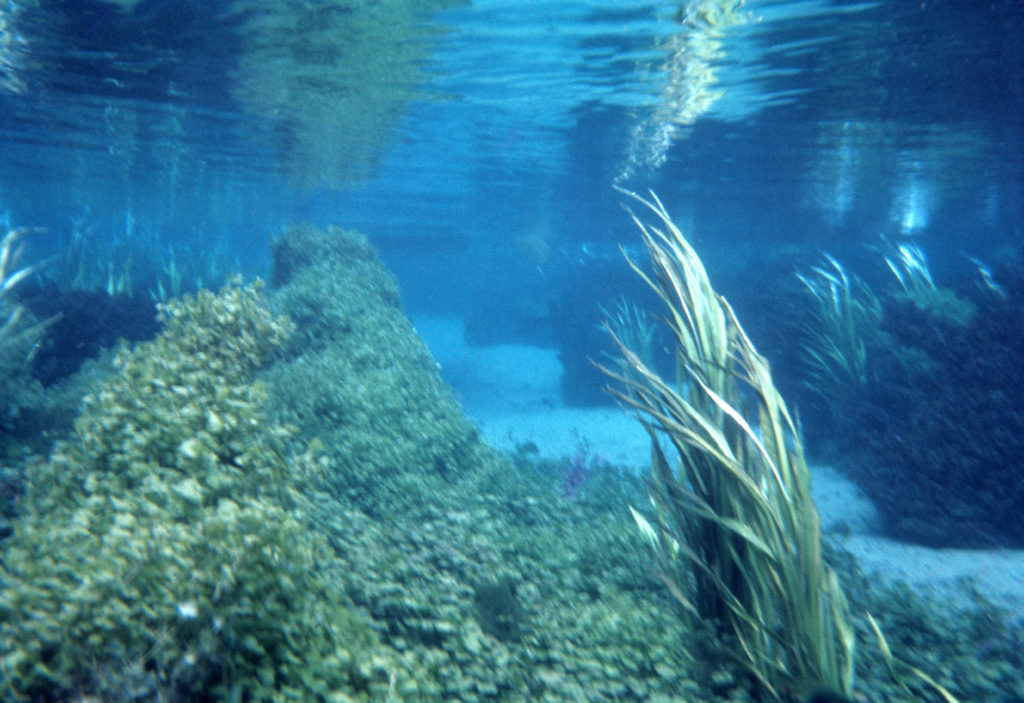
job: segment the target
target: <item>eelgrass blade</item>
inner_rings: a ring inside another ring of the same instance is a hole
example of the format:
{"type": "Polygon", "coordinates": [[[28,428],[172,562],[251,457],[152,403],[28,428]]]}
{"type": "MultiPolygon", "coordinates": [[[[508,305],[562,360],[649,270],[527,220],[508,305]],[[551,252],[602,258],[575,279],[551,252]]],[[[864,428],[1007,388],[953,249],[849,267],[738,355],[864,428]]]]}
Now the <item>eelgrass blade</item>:
{"type": "MultiPolygon", "coordinates": [[[[621,374],[604,369],[618,386],[610,392],[637,413],[652,438],[652,474],[650,492],[657,516],[655,523],[637,520],[653,545],[661,545],[665,580],[674,597],[691,612],[723,618],[739,646],[738,657],[769,696],[776,697],[793,680],[816,679],[830,688],[852,692],[852,639],[847,607],[837,582],[821,561],[819,520],[810,497],[807,469],[795,425],[772,382],[767,362],[759,356],[726,301],[714,292],[701,261],[654,194],[649,199],[623,191],[654,213],[659,226],[648,226],[632,213],[655,270],[650,275],[632,260],[628,263],[666,304],[665,320],[675,339],[679,377],[674,385],[666,382],[613,334],[623,357],[621,374]],[[674,471],[659,445],[659,437],[667,438],[679,457],[674,471]]],[[[836,261],[828,259],[817,294],[830,297],[832,309],[843,309],[849,279],[836,261]]],[[[836,350],[829,348],[820,354],[823,368],[836,350]]]]}

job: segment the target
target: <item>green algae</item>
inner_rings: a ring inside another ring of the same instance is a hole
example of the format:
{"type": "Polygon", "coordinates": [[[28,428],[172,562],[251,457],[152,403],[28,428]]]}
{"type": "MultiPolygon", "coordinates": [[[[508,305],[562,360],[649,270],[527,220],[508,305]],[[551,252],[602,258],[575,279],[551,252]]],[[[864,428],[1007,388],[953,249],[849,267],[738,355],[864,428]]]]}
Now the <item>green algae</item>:
{"type": "Polygon", "coordinates": [[[335,577],[338,566],[323,538],[307,529],[307,491],[321,470],[312,453],[283,454],[287,428],[267,421],[262,409],[267,392],[250,378],[292,331],[291,323],[268,312],[257,286],[241,287],[236,281],[216,295],[206,291],[162,307],[163,333],[154,341],[119,351],[114,372],[85,401],[72,438],[56,446],[50,459],[26,470],[29,486],[13,535],[3,542],[4,586],[0,604],[2,686],[4,698],[18,700],[94,697],[112,700],[330,700],[334,694],[366,699],[388,680],[386,658],[376,655],[376,639],[365,618],[351,611],[335,577]]]}
{"type": "Polygon", "coordinates": [[[417,700],[642,700],[654,695],[667,700],[695,685],[688,675],[691,665],[678,619],[661,617],[661,608],[673,606],[657,589],[638,555],[644,553],[624,505],[642,495],[639,481],[610,468],[592,478],[592,491],[578,501],[563,497],[558,465],[519,466],[488,448],[439,377],[437,366],[403,312],[397,283],[364,236],[334,226],[324,231],[305,225],[288,229],[274,244],[274,301],[299,327],[290,352],[264,376],[283,420],[321,442],[328,460],[326,474],[331,496],[316,505],[314,522],[349,565],[347,592],[355,604],[370,614],[383,641],[399,653],[418,683],[417,700]]]}
{"type": "MultiPolygon", "coordinates": [[[[561,492],[560,462],[528,456],[504,457],[488,449],[439,378],[435,365],[402,312],[398,287],[364,237],[333,228],[325,232],[300,226],[277,242],[273,304],[292,318],[290,323],[268,311],[257,288],[232,285],[216,296],[207,292],[164,307],[165,332],[154,342],[118,351],[114,372],[93,385],[72,439],[58,444],[49,460],[23,467],[31,482],[10,537],[0,543],[5,571],[0,599],[0,697],[17,700],[269,700],[742,702],[754,700],[751,686],[727,659],[707,660],[701,647],[708,633],[687,625],[655,576],[626,506],[643,502],[642,478],[601,464],[572,499],[561,492]],[[516,628],[491,632],[477,594],[489,584],[504,584],[514,599],[491,614],[515,617],[516,628]]],[[[926,599],[878,588],[837,552],[829,553],[858,611],[874,612],[892,643],[966,700],[1019,701],[1020,633],[990,609],[956,614],[926,599]]],[[[909,697],[890,681],[870,631],[858,630],[859,688],[872,700],[907,701],[909,697]]]]}
{"type": "Polygon", "coordinates": [[[303,435],[319,437],[331,461],[331,480],[336,493],[353,501],[363,510],[376,515],[397,515],[416,508],[429,484],[437,487],[453,480],[494,457],[438,375],[435,361],[405,315],[397,283],[364,236],[334,226],[325,231],[299,225],[288,230],[274,243],[275,303],[299,325],[293,354],[266,375],[282,419],[298,427],[303,435]]]}

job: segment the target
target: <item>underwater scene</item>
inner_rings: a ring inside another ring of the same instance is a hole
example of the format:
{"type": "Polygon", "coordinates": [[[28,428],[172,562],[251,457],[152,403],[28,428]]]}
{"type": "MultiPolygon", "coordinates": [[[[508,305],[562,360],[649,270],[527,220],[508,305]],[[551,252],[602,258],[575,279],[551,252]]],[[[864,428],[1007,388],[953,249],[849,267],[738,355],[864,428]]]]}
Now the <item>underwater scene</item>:
{"type": "Polygon", "coordinates": [[[999,0],[3,0],[0,20],[0,703],[273,702],[1024,703],[1024,1],[999,0]]]}

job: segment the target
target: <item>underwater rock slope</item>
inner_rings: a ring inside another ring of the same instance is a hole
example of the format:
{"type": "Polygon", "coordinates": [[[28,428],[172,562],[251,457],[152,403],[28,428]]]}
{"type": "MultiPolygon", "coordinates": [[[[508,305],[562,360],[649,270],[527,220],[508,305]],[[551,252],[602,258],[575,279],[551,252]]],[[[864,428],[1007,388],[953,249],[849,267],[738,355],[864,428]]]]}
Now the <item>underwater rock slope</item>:
{"type": "Polygon", "coordinates": [[[308,700],[335,690],[369,690],[374,676],[375,637],[364,618],[349,610],[341,590],[332,584],[337,565],[322,536],[306,528],[307,488],[321,469],[310,453],[282,456],[287,429],[268,421],[263,409],[266,392],[251,376],[292,332],[290,322],[269,312],[256,286],[241,287],[236,282],[215,295],[207,291],[161,307],[164,330],[156,340],[119,353],[114,372],[86,400],[73,437],[57,446],[49,461],[28,469],[29,487],[13,535],[3,542],[4,587],[0,602],[0,630],[3,697],[8,700],[58,700],[90,695],[110,700],[265,700],[275,695],[308,700]]]}
{"type": "Polygon", "coordinates": [[[319,437],[331,458],[334,489],[372,514],[402,514],[420,495],[421,490],[410,491],[409,482],[448,483],[493,456],[437,374],[437,365],[404,313],[397,281],[381,262],[376,251],[363,235],[337,227],[321,230],[302,224],[285,231],[274,243],[272,282],[278,307],[296,322],[298,329],[292,354],[268,373],[276,408],[284,419],[300,428],[302,435],[319,437]]]}
{"type": "MultiPolygon", "coordinates": [[[[55,445],[50,459],[21,465],[27,491],[13,506],[12,533],[0,541],[0,699],[20,701],[628,701],[753,701],[757,697],[732,658],[710,656],[707,627],[680,617],[652,565],[626,506],[642,504],[646,494],[640,478],[585,453],[577,463],[543,459],[525,448],[510,458],[493,453],[462,414],[402,310],[397,286],[363,236],[335,228],[323,231],[304,226],[291,229],[275,243],[274,295],[269,306],[257,286],[232,285],[162,306],[163,331],[154,341],[119,350],[113,371],[94,379],[72,437],[55,445]]],[[[873,591],[848,564],[839,574],[851,582],[854,611],[870,610],[913,665],[942,675],[964,700],[1018,701],[1022,697],[1018,633],[987,613],[956,619],[933,603],[873,591]]],[[[858,688],[874,700],[908,700],[891,683],[870,631],[858,630],[858,688]]]]}

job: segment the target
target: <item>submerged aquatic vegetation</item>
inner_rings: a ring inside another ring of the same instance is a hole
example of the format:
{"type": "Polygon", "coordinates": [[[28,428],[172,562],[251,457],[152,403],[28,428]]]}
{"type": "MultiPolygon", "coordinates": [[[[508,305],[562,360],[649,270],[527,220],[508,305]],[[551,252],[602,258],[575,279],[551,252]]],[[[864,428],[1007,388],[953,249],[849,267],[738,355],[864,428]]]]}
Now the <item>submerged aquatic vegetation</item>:
{"type": "Polygon", "coordinates": [[[810,294],[810,315],[801,310],[803,385],[812,394],[805,408],[825,409],[824,415],[804,414],[836,444],[844,468],[872,499],[892,536],[934,546],[1015,546],[1024,542],[1024,526],[1018,518],[1024,503],[1024,483],[1018,470],[1024,453],[1024,383],[1018,370],[1023,352],[1020,270],[1000,270],[998,285],[994,274],[974,259],[981,281],[963,282],[955,289],[936,283],[921,247],[884,240],[883,257],[896,282],[877,295],[834,259],[800,277],[810,294]]]}
{"type": "MultiPolygon", "coordinates": [[[[659,335],[657,321],[651,318],[643,307],[631,303],[621,298],[612,308],[600,307],[600,313],[604,321],[604,328],[608,330],[613,337],[629,348],[650,368],[656,368],[655,355],[655,345],[659,335]]],[[[629,373],[630,365],[624,362],[616,355],[609,353],[608,358],[624,372],[629,373]]]]}
{"type": "Polygon", "coordinates": [[[623,386],[612,393],[638,412],[651,437],[653,469],[650,491],[657,515],[654,525],[636,513],[637,520],[663,559],[666,583],[681,604],[700,618],[719,623],[737,643],[737,656],[766,692],[777,698],[797,682],[810,681],[846,693],[853,691],[853,636],[846,602],[835,576],[822,562],[817,512],[810,497],[808,472],[798,437],[785,405],[771,381],[767,364],[754,350],[727,303],[713,291],[700,260],[657,200],[649,201],[630,194],[654,212],[666,228],[649,227],[635,218],[656,270],[654,279],[632,264],[665,302],[682,375],[678,388],[664,381],[624,344],[620,348],[632,374],[608,373],[623,386]],[[661,448],[663,438],[677,450],[678,470],[673,470],[661,448]]]}
{"type": "Polygon", "coordinates": [[[24,227],[6,231],[0,240],[0,350],[20,340],[37,338],[48,322],[25,325],[21,324],[25,311],[22,305],[13,300],[12,293],[18,285],[44,267],[48,263],[44,261],[17,268],[24,248],[24,238],[33,231],[24,227]]]}
{"type": "Polygon", "coordinates": [[[437,366],[403,312],[397,283],[365,236],[337,228],[290,227],[274,244],[275,303],[298,324],[293,347],[266,375],[279,412],[291,424],[324,441],[330,498],[317,503],[314,522],[349,563],[348,592],[356,606],[371,614],[385,644],[400,652],[420,686],[417,700],[508,701],[563,700],[620,701],[667,700],[695,689],[682,623],[660,616],[672,603],[654,585],[639,557],[642,545],[623,506],[639,498],[640,483],[586,451],[580,458],[587,476],[580,486],[575,474],[561,475],[562,461],[516,467],[487,446],[440,379],[437,366]]]}
{"type": "Polygon", "coordinates": [[[931,314],[961,327],[968,325],[977,310],[973,303],[958,296],[954,291],[936,284],[932,274],[924,250],[918,245],[894,242],[883,236],[882,244],[878,247],[888,268],[895,278],[900,290],[901,296],[910,301],[923,312],[931,314]]]}
{"type": "Polygon", "coordinates": [[[140,696],[155,700],[315,700],[337,695],[356,701],[389,684],[388,660],[364,617],[350,610],[340,583],[338,563],[322,536],[308,529],[309,495],[322,468],[311,452],[285,455],[286,428],[268,421],[262,409],[267,392],[251,376],[290,335],[292,323],[269,312],[256,285],[243,287],[236,281],[216,295],[208,291],[160,306],[164,332],[153,341],[119,351],[114,373],[86,398],[72,438],[56,446],[49,460],[27,468],[28,488],[13,534],[0,545],[6,570],[0,602],[0,689],[6,701],[79,697],[124,700],[140,696]]]}
{"type": "Polygon", "coordinates": [[[828,406],[833,415],[839,412],[838,405],[843,397],[861,387],[867,382],[868,354],[869,343],[878,333],[882,310],[881,303],[866,284],[856,275],[847,271],[836,259],[826,255],[824,264],[814,267],[807,273],[798,275],[809,295],[811,306],[809,320],[801,326],[806,373],[805,385],[828,406]]]}
{"type": "Polygon", "coordinates": [[[632,264],[665,303],[681,376],[676,386],[663,380],[623,343],[619,345],[630,374],[606,370],[619,387],[611,392],[637,413],[652,439],[652,474],[649,489],[656,516],[653,523],[635,511],[633,515],[659,555],[666,585],[687,611],[721,628],[722,643],[733,641],[734,655],[767,695],[780,699],[785,691],[809,683],[847,694],[853,693],[854,635],[847,604],[836,577],[822,560],[818,516],[810,494],[809,475],[798,433],[770,377],[767,362],[757,354],[726,301],[713,290],[700,260],[660,203],[630,194],[653,212],[665,228],[646,225],[634,216],[656,271],[653,278],[632,264]],[[678,463],[675,470],[662,450],[663,442],[674,448],[678,463]]]}
{"type": "Polygon", "coordinates": [[[277,306],[300,325],[292,352],[266,375],[277,408],[285,421],[322,440],[329,458],[332,490],[371,514],[393,516],[417,509],[426,485],[443,486],[490,458],[490,452],[480,440],[478,430],[464,417],[453,395],[440,379],[435,362],[403,311],[398,284],[365,236],[336,226],[323,230],[301,225],[288,228],[274,243],[273,281],[277,306]]]}
{"type": "MultiPolygon", "coordinates": [[[[18,297],[20,286],[50,262],[46,261],[20,266],[25,240],[34,231],[26,228],[7,230],[0,238],[0,389],[0,457],[4,457],[10,449],[10,431],[21,423],[29,408],[33,408],[40,403],[42,392],[40,384],[32,377],[31,368],[46,332],[60,318],[59,314],[37,318],[18,297]]],[[[7,506],[0,504],[0,511],[6,511],[7,506]]],[[[14,485],[8,480],[7,485],[14,485]]]]}
{"type": "MultiPolygon", "coordinates": [[[[710,668],[694,661],[704,630],[673,616],[670,596],[650,575],[640,536],[624,506],[644,499],[641,480],[584,452],[587,487],[569,501],[556,480],[560,462],[535,459],[516,468],[488,449],[475,433],[450,446],[438,439],[469,423],[446,409],[447,422],[429,427],[434,410],[408,394],[439,386],[436,366],[418,355],[369,355],[370,350],[420,350],[413,328],[401,317],[396,289],[364,237],[309,229],[294,233],[303,245],[281,264],[280,296],[308,327],[298,330],[267,311],[257,290],[231,286],[218,297],[206,292],[164,308],[165,332],[156,341],[119,351],[116,372],[90,394],[73,440],[59,445],[49,461],[29,468],[32,486],[14,535],[0,544],[6,569],[0,604],[0,684],[7,699],[385,701],[752,701],[746,680],[727,670],[721,658],[710,668]],[[314,354],[279,378],[293,381],[296,392],[312,392],[330,369],[345,369],[347,403],[367,391],[359,376],[403,379],[373,388],[371,409],[405,410],[406,418],[385,413],[372,445],[356,442],[342,415],[318,418],[317,430],[338,429],[339,448],[329,464],[307,451],[308,441],[271,420],[264,404],[267,392],[251,376],[290,336],[314,354]],[[311,266],[345,249],[347,265],[311,266]],[[454,472],[422,459],[458,456],[454,472]],[[390,429],[400,437],[393,454],[382,451],[390,429]],[[332,290],[344,298],[335,306],[317,307],[332,290]],[[384,376],[371,362],[402,367],[384,376]],[[383,488],[368,484],[377,469],[383,488]],[[345,491],[315,491],[325,484],[345,491]],[[324,283],[327,272],[343,280],[324,283]]],[[[868,605],[900,645],[917,622],[897,623],[875,601],[868,605]]],[[[913,665],[927,670],[937,655],[926,640],[915,640],[913,665]]],[[[860,687],[874,700],[903,700],[900,696],[876,697],[879,665],[860,687]]]]}
{"type": "MultiPolygon", "coordinates": [[[[631,373],[604,370],[619,386],[609,390],[637,415],[651,437],[652,469],[648,490],[656,514],[653,522],[633,508],[634,519],[658,555],[664,584],[684,609],[718,631],[718,651],[730,654],[753,678],[762,694],[781,701],[808,694],[811,700],[844,700],[854,695],[855,643],[865,638],[862,624],[854,621],[837,573],[824,561],[818,514],[810,492],[810,476],[798,431],[774,383],[766,360],[757,353],[726,300],[714,291],[699,257],[655,196],[649,199],[624,191],[653,212],[661,226],[646,225],[634,215],[655,270],[653,277],[630,260],[630,264],[661,298],[667,309],[666,320],[675,337],[679,377],[674,385],[665,381],[620,340],[620,350],[631,373]],[[662,446],[674,449],[675,463],[670,463],[662,446]]],[[[880,627],[867,615],[875,645],[899,690],[910,694],[911,686],[921,686],[947,703],[957,700],[937,678],[893,653],[880,627]]]]}
{"type": "MultiPolygon", "coordinates": [[[[891,534],[923,544],[948,547],[1019,547],[1024,544],[1024,480],[1020,468],[1024,459],[1024,378],[1020,371],[1024,350],[1022,295],[1020,288],[1011,288],[1006,298],[991,295],[975,297],[976,311],[966,325],[900,298],[887,302],[881,327],[889,342],[873,351],[873,381],[846,405],[846,463],[849,472],[876,504],[891,534]]],[[[1009,279],[1016,285],[1024,278],[1009,279]]]]}
{"type": "Polygon", "coordinates": [[[936,288],[924,251],[917,245],[896,243],[883,236],[881,248],[884,261],[905,293],[911,295],[936,288]]]}

